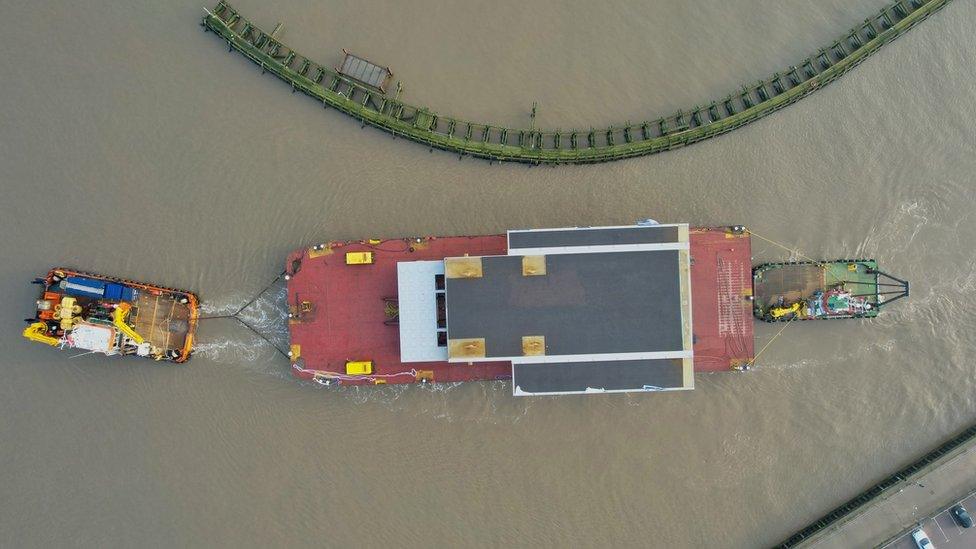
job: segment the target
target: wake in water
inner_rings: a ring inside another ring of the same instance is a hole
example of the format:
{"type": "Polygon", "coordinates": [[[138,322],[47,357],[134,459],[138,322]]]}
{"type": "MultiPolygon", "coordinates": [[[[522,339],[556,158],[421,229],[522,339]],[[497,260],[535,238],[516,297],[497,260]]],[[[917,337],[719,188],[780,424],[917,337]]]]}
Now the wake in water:
{"type": "Polygon", "coordinates": [[[555,400],[559,397],[541,397],[530,399],[512,398],[511,381],[490,381],[438,383],[424,385],[419,384],[357,385],[321,387],[323,391],[330,393],[329,397],[342,399],[344,404],[378,406],[398,415],[406,414],[417,417],[427,417],[450,423],[472,423],[498,425],[511,425],[519,422],[532,406],[541,402],[555,400]]]}
{"type": "Polygon", "coordinates": [[[905,270],[913,285],[912,297],[884,318],[880,325],[887,327],[908,322],[930,326],[933,336],[954,338],[961,329],[971,329],[974,322],[971,312],[976,305],[973,291],[976,287],[976,258],[957,251],[965,249],[974,236],[969,219],[972,215],[971,200],[963,191],[951,188],[938,189],[938,194],[927,192],[909,201],[902,202],[886,220],[877,226],[858,248],[859,252],[866,250],[881,250],[890,258],[911,258],[905,270]],[[967,206],[962,212],[954,212],[961,203],[967,206]]]}
{"type": "Polygon", "coordinates": [[[899,264],[895,269],[913,283],[911,297],[869,323],[877,333],[915,333],[908,337],[880,337],[876,340],[862,340],[858,345],[827,356],[764,364],[764,368],[787,369],[811,367],[837,361],[854,364],[873,356],[885,356],[887,361],[894,363],[902,361],[897,355],[908,352],[900,340],[940,342],[945,358],[959,349],[968,349],[967,338],[976,328],[976,318],[970,313],[976,306],[976,258],[959,250],[965,250],[976,236],[972,228],[973,199],[966,190],[947,182],[942,182],[938,188],[929,188],[899,200],[885,209],[883,218],[874,224],[862,240],[853,244],[857,257],[876,257],[885,265],[899,264]]]}
{"type": "Polygon", "coordinates": [[[288,366],[282,367],[283,361],[287,356],[289,345],[289,336],[287,322],[287,288],[283,282],[276,282],[253,301],[243,298],[235,298],[226,303],[208,302],[202,304],[201,324],[208,329],[219,327],[219,336],[210,338],[200,336],[195,352],[214,362],[239,364],[274,375],[288,375],[288,366]]]}

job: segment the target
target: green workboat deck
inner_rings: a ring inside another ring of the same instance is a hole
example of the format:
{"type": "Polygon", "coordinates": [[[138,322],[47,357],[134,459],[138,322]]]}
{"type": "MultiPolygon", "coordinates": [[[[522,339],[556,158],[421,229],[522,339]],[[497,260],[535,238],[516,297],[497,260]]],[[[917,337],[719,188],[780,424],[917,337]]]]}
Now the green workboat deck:
{"type": "Polygon", "coordinates": [[[877,316],[885,305],[908,295],[909,283],[879,270],[877,262],[870,259],[844,259],[827,262],[812,262],[767,263],[753,268],[753,291],[754,313],[757,318],[770,322],[783,321],[846,318],[871,318],[877,316]]]}

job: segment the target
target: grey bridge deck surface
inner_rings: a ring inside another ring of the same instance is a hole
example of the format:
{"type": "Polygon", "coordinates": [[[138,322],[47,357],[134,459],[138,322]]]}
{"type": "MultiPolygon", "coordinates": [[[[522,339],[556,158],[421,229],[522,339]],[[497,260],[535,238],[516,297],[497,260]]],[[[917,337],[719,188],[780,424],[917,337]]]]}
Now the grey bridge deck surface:
{"type": "Polygon", "coordinates": [[[610,391],[623,390],[638,390],[660,388],[683,388],[683,371],[681,359],[658,359],[656,360],[630,360],[557,363],[515,364],[513,368],[513,384],[515,390],[525,393],[553,393],[582,392],[590,388],[610,391]]]}
{"type": "Polygon", "coordinates": [[[582,354],[677,351],[683,350],[678,250],[656,251],[591,253],[587,254],[555,254],[546,256],[546,274],[541,276],[523,276],[521,256],[496,256],[483,258],[483,277],[450,279],[446,280],[448,331],[450,339],[485,338],[486,358],[522,356],[522,336],[545,336],[546,356],[582,354]]]}

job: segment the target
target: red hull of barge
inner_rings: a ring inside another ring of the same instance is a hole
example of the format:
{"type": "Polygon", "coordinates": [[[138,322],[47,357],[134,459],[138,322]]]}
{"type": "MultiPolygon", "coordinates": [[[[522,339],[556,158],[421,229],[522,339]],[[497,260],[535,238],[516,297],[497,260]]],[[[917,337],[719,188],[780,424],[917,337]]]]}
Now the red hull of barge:
{"type": "MultiPolygon", "coordinates": [[[[399,326],[387,324],[386,301],[397,296],[397,263],[403,261],[433,260],[462,256],[506,255],[507,235],[483,236],[433,237],[371,241],[331,242],[321,247],[296,250],[287,258],[289,320],[293,374],[299,378],[345,384],[367,384],[499,380],[511,378],[511,363],[505,362],[447,363],[400,363],[399,326]],[[346,361],[373,361],[373,374],[352,376],[346,375],[346,361]],[[369,265],[346,265],[345,252],[373,251],[375,262],[369,265]]],[[[754,351],[750,301],[745,298],[751,294],[751,248],[748,234],[737,235],[724,228],[694,228],[690,231],[692,304],[695,372],[728,371],[752,361],[754,351]]]]}

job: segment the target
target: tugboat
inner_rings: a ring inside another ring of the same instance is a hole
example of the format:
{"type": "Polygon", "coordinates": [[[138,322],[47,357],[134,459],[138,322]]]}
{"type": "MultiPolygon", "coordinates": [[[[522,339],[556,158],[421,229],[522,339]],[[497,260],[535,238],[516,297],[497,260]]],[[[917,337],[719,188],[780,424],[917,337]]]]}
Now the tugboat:
{"type": "Polygon", "coordinates": [[[28,340],[65,349],[76,349],[112,356],[138,356],[181,364],[189,359],[192,351],[194,334],[199,314],[199,302],[197,296],[190,292],[62,268],[54,268],[45,277],[35,279],[33,283],[42,286],[34,318],[25,319],[29,324],[22,334],[28,340]]]}
{"type": "Polygon", "coordinates": [[[878,315],[882,307],[909,295],[909,283],[879,270],[876,261],[868,259],[846,259],[827,262],[766,263],[753,268],[754,307],[753,311],[756,318],[769,322],[788,322],[794,320],[806,320],[872,318],[878,315]]]}

